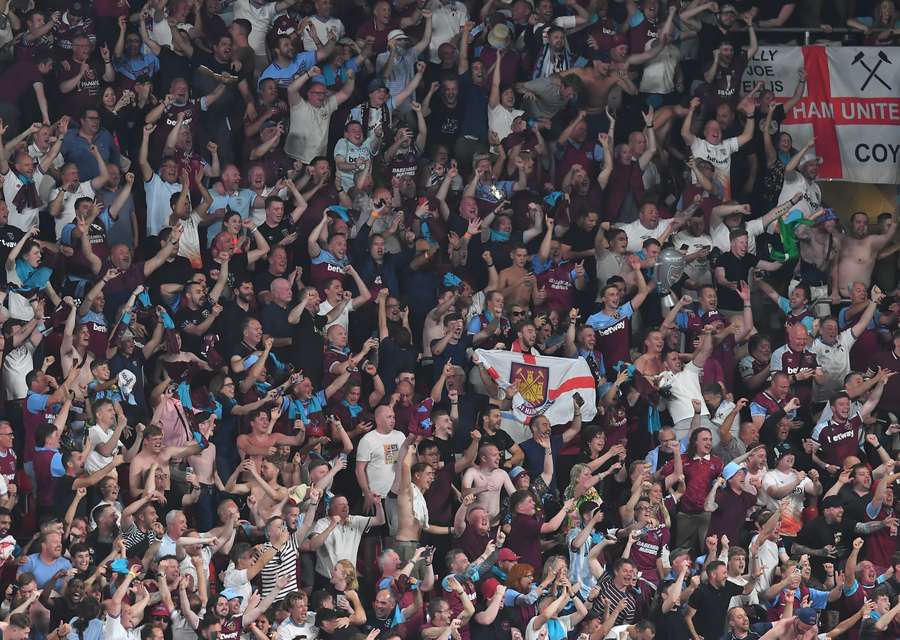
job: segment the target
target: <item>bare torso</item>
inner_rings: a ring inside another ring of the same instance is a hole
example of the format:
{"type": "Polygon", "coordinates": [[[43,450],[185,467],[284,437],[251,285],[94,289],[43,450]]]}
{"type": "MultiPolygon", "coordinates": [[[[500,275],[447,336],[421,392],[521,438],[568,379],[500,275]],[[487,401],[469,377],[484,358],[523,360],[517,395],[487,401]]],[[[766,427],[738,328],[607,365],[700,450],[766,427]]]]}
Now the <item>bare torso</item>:
{"type": "Polygon", "coordinates": [[[528,277],[529,275],[525,269],[517,266],[511,266],[500,272],[500,288],[505,291],[505,295],[507,304],[524,305],[528,305],[531,297],[534,281],[533,277],[528,277]]]}
{"type": "Polygon", "coordinates": [[[505,471],[497,469],[487,472],[478,467],[467,469],[466,475],[470,476],[473,489],[486,489],[476,494],[476,504],[486,510],[492,522],[496,520],[500,512],[500,497],[506,475],[505,471]]]}
{"type": "Polygon", "coordinates": [[[838,282],[842,296],[849,297],[850,290],[854,282],[861,282],[868,287],[871,281],[872,272],[876,261],[878,253],[872,246],[871,238],[867,237],[861,239],[847,236],[842,239],[839,253],[838,282]]]}

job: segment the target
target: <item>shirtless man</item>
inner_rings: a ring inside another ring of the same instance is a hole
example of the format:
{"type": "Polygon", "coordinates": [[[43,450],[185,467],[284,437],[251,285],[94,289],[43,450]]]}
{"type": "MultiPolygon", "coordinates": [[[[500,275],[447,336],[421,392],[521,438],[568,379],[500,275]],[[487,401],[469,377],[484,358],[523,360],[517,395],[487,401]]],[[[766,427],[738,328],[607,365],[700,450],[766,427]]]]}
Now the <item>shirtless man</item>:
{"type": "Polygon", "coordinates": [[[198,515],[195,525],[200,527],[204,530],[210,530],[214,525],[215,504],[218,500],[218,491],[222,491],[225,487],[218,474],[216,468],[217,449],[215,444],[211,442],[215,427],[216,416],[209,413],[207,419],[197,425],[197,431],[201,434],[208,444],[199,454],[190,456],[187,461],[193,470],[193,474],[187,474],[186,479],[189,483],[198,482],[197,488],[200,493],[197,499],[199,504],[198,515]]]}
{"type": "Polygon", "coordinates": [[[664,345],[664,338],[662,332],[657,330],[652,330],[647,333],[644,342],[645,351],[635,362],[635,366],[638,371],[646,377],[657,376],[664,368],[664,364],[661,356],[664,345]]]}
{"type": "Polygon", "coordinates": [[[611,73],[611,65],[609,52],[597,52],[590,66],[581,68],[575,68],[564,71],[562,75],[575,75],[583,82],[582,100],[586,113],[602,112],[607,108],[610,91],[617,86],[630,95],[637,95],[638,89],[627,74],[611,73]]]}
{"type": "Polygon", "coordinates": [[[215,426],[215,415],[210,415],[208,419],[198,425],[198,431],[206,440],[209,445],[198,454],[191,455],[188,459],[201,486],[214,486],[219,490],[224,490],[224,485],[218,475],[215,463],[217,452],[216,445],[211,441],[215,426]]]}
{"type": "MultiPolygon", "coordinates": [[[[850,228],[840,244],[837,272],[837,283],[841,297],[849,297],[851,288],[854,282],[862,282],[868,287],[871,282],[872,272],[879,253],[891,240],[894,234],[896,221],[893,216],[885,223],[882,234],[876,235],[869,235],[869,222],[867,214],[863,212],[855,212],[850,218],[850,228]]],[[[837,299],[833,291],[833,300],[837,299]]]]}
{"type": "MultiPolygon", "coordinates": [[[[198,454],[202,451],[200,444],[194,443],[181,447],[163,447],[163,432],[157,425],[150,425],[144,430],[143,441],[141,450],[131,461],[129,471],[129,488],[132,498],[136,498],[141,495],[146,473],[155,462],[162,469],[168,469],[170,460],[198,454]]],[[[163,491],[168,490],[170,486],[158,487],[163,491]]],[[[168,483],[168,474],[165,475],[168,483]]]]}
{"type": "Polygon", "coordinates": [[[507,304],[528,306],[536,294],[536,283],[534,274],[526,271],[525,267],[529,259],[528,251],[526,247],[519,245],[513,248],[510,254],[512,265],[501,271],[499,275],[500,279],[500,289],[507,304]]]}
{"type": "Polygon", "coordinates": [[[838,225],[838,218],[834,212],[826,209],[817,217],[815,225],[797,225],[794,229],[794,235],[798,243],[800,257],[794,278],[791,283],[792,288],[801,281],[810,285],[811,297],[815,299],[826,296],[829,286],[832,293],[832,301],[836,304],[840,298],[840,289],[838,277],[838,256],[841,250],[842,237],[838,225]]]}
{"type": "Polygon", "coordinates": [[[264,409],[257,409],[249,414],[251,433],[238,436],[237,443],[240,455],[242,459],[250,456],[258,458],[269,455],[272,448],[282,445],[289,445],[293,447],[302,445],[305,439],[305,428],[302,420],[298,419],[294,421],[294,428],[299,432],[294,436],[289,436],[279,433],[271,433],[272,427],[280,417],[282,413],[281,405],[271,409],[271,414],[264,409]]]}
{"type": "Polygon", "coordinates": [[[232,494],[249,494],[247,502],[256,516],[257,522],[264,522],[273,515],[279,513],[284,501],[289,495],[289,490],[278,483],[279,465],[284,460],[279,455],[261,460],[258,464],[255,458],[249,458],[244,460],[230,477],[225,487],[226,492],[232,494]],[[237,479],[243,472],[249,476],[249,483],[237,483],[237,479]]]}
{"type": "Polygon", "coordinates": [[[401,461],[400,470],[400,479],[397,496],[397,509],[398,523],[394,547],[403,562],[414,558],[423,531],[433,535],[450,535],[451,527],[430,524],[428,507],[423,495],[429,490],[435,479],[435,469],[426,462],[413,463],[416,451],[408,438],[405,454],[401,461]]]}
{"type": "Polygon", "coordinates": [[[516,490],[507,472],[500,468],[501,456],[499,450],[496,445],[488,443],[480,447],[478,457],[479,462],[478,466],[467,469],[463,476],[463,490],[473,490],[478,495],[476,503],[487,511],[493,524],[495,525],[500,513],[500,495],[501,489],[505,489],[508,495],[512,495],[516,490]]]}

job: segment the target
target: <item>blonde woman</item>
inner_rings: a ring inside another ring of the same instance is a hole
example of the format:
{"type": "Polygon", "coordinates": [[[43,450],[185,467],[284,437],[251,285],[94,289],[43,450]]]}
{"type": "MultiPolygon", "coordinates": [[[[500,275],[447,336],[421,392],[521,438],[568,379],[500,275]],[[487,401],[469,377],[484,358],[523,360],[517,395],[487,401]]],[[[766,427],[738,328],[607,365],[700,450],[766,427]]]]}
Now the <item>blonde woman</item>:
{"type": "Polygon", "coordinates": [[[334,608],[340,610],[345,610],[350,613],[349,619],[351,625],[360,625],[366,621],[366,614],[357,592],[359,587],[357,573],[354,564],[346,559],[342,559],[337,562],[332,569],[330,581],[332,586],[330,590],[334,598],[334,608]]]}

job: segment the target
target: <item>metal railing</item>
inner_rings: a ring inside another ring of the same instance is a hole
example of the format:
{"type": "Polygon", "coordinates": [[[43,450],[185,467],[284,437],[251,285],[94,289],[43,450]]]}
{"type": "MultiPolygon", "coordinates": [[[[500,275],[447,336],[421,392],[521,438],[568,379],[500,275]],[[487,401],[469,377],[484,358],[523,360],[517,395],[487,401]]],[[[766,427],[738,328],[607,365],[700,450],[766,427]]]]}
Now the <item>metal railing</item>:
{"type": "MultiPolygon", "coordinates": [[[[776,27],[760,28],[754,27],[755,32],[759,35],[770,33],[775,34],[804,34],[804,44],[810,44],[810,39],[812,35],[827,35],[825,36],[838,35],[845,36],[845,40],[852,36],[856,38],[861,38],[869,34],[874,33],[889,32],[895,30],[892,28],[874,28],[866,32],[847,27],[836,27],[829,29],[825,29],[821,27],[776,27]]],[[[736,28],[734,31],[746,33],[747,28],[736,28]]]]}

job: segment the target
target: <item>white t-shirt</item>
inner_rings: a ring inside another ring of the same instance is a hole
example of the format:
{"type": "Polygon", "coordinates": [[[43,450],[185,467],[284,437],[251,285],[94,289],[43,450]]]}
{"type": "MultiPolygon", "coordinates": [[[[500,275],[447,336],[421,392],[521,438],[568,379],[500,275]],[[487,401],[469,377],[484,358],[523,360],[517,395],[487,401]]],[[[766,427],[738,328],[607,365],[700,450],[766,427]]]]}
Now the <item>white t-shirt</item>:
{"type": "Polygon", "coordinates": [[[691,145],[691,152],[694,157],[707,160],[714,166],[716,177],[725,188],[726,193],[730,193],[730,167],[732,154],[738,151],[740,146],[736,137],[728,138],[719,144],[712,144],[700,137],[696,137],[691,145]]]}
{"type": "Polygon", "coordinates": [[[849,353],[856,341],[851,329],[849,328],[839,333],[836,344],[831,346],[825,344],[818,336],[808,350],[817,355],[817,363],[826,375],[826,385],[819,385],[814,379],[813,384],[813,400],[818,402],[829,400],[831,395],[843,387],[844,379],[851,372],[849,353]]]}
{"type": "Polygon", "coordinates": [[[639,219],[626,224],[615,225],[626,233],[628,241],[626,250],[632,253],[642,250],[643,242],[649,238],[660,239],[672,224],[672,220],[659,220],[656,228],[652,229],[645,227],[639,219]]]}
{"type": "MultiPolygon", "coordinates": [[[[688,254],[695,253],[703,249],[712,249],[713,243],[711,236],[707,234],[702,234],[696,237],[684,230],[683,230],[676,233],[672,238],[673,246],[683,254],[688,254]]],[[[712,283],[712,276],[708,257],[700,259],[699,258],[686,263],[685,268],[685,272],[690,279],[695,282],[712,283]]]]}
{"type": "MultiPolygon", "coordinates": [[[[310,17],[310,25],[315,29],[317,37],[322,43],[326,43],[329,38],[328,30],[335,31],[337,41],[345,36],[345,28],[341,20],[334,17],[323,18],[314,15],[310,17]]],[[[315,51],[318,47],[309,32],[305,31],[303,34],[302,39],[305,51],[315,51]]]]}
{"type": "MultiPolygon", "coordinates": [[[[325,541],[316,551],[316,571],[320,576],[329,577],[335,564],[340,560],[356,561],[359,544],[363,534],[368,527],[371,518],[367,516],[350,515],[346,523],[335,527],[325,541]]],[[[315,524],[312,531],[313,537],[327,529],[330,523],[330,518],[321,518],[315,524]]]]}
{"type": "Polygon", "coordinates": [[[248,20],[252,27],[248,39],[248,43],[258,57],[266,57],[266,37],[270,29],[277,11],[276,2],[265,2],[260,7],[248,0],[235,0],[233,14],[234,19],[242,18],[248,20]]]}
{"type": "Polygon", "coordinates": [[[809,218],[821,205],[822,198],[821,194],[821,190],[818,184],[814,182],[810,182],[798,171],[793,171],[785,174],[782,188],[778,200],[778,204],[784,203],[790,200],[795,194],[800,193],[804,197],[793,208],[802,212],[805,218],[809,218]]]}
{"type": "MultiPolygon", "coordinates": [[[[537,640],[542,628],[546,627],[546,623],[536,630],[534,628],[533,622],[537,616],[534,618],[530,619],[526,626],[525,636],[525,640],[537,640]]],[[[572,629],[571,615],[564,616],[560,616],[556,618],[567,635],[572,629]]]]}
{"type": "Polygon", "coordinates": [[[190,260],[194,268],[202,268],[202,260],[200,240],[200,224],[201,218],[196,212],[192,212],[188,218],[180,220],[183,231],[179,242],[178,251],[178,255],[186,258],[190,260]]]}
{"type": "Polygon", "coordinates": [[[512,131],[511,129],[514,119],[525,114],[524,110],[516,109],[508,109],[499,104],[492,108],[489,108],[488,115],[489,130],[495,133],[501,141],[509,135],[512,131]]]}
{"type": "Polygon", "coordinates": [[[692,361],[685,365],[683,370],[675,375],[670,372],[660,378],[660,386],[669,386],[671,390],[671,396],[667,401],[667,407],[672,419],[675,424],[683,420],[692,418],[694,414],[692,399],[698,399],[701,404],[701,415],[709,416],[709,411],[703,399],[699,377],[702,372],[692,361]]]}
{"type": "MultiPolygon", "coordinates": [[[[24,184],[11,169],[4,177],[3,188],[4,199],[8,207],[8,223],[26,232],[32,227],[38,225],[38,217],[40,209],[45,205],[42,201],[37,208],[25,208],[20,211],[13,202],[15,197],[19,190],[24,184]]],[[[33,181],[39,186],[45,177],[40,168],[36,166],[33,175],[33,181]]]]}
{"type": "Polygon", "coordinates": [[[147,209],[146,224],[148,236],[155,236],[168,225],[169,216],[172,209],[170,203],[171,196],[176,193],[180,193],[182,189],[180,182],[169,183],[162,180],[158,173],[154,173],[150,180],[145,182],[146,203],[147,209]]]}
{"type": "MultiPolygon", "coordinates": [[[[94,198],[95,194],[90,181],[82,181],[74,192],[66,191],[63,197],[63,202],[59,216],[54,219],[56,237],[59,239],[65,226],[75,221],[75,204],[78,199],[84,197],[94,198]]],[[[50,192],[50,200],[53,201],[62,189],[56,188],[50,192]]]]}
{"type": "Polygon", "coordinates": [[[3,388],[7,400],[20,400],[26,397],[28,388],[25,382],[26,375],[35,368],[34,365],[33,354],[36,348],[28,338],[25,342],[9,351],[3,360],[3,388]]]}
{"type": "MultiPolygon", "coordinates": [[[[332,322],[327,323],[324,328],[325,331],[333,325],[341,325],[345,330],[349,330],[349,322],[350,312],[353,311],[353,304],[352,300],[344,306],[340,315],[332,322]]],[[[326,300],[320,303],[318,315],[321,316],[326,316],[334,307],[331,303],[326,300]]]]}
{"type": "MultiPolygon", "coordinates": [[[[680,50],[672,44],[667,44],[659,54],[644,66],[639,88],[642,93],[669,94],[676,90],[676,82],[677,68],[682,56],[680,50]]],[[[658,40],[655,38],[647,41],[645,51],[657,45],[658,40]]]]}
{"type": "Polygon", "coordinates": [[[322,107],[316,108],[302,98],[290,108],[290,130],[285,145],[285,152],[290,156],[307,164],[316,156],[326,155],[327,139],[331,116],[338,107],[336,98],[332,95],[325,100],[322,107]]]}
{"type": "Polygon", "coordinates": [[[375,430],[373,430],[363,436],[359,443],[356,458],[357,462],[367,462],[366,474],[371,491],[385,497],[390,490],[395,478],[395,466],[399,459],[400,449],[405,438],[402,432],[395,430],[387,434],[382,434],[375,430]]]}
{"type": "MultiPolygon", "coordinates": [[[[773,510],[777,508],[780,501],[773,498],[768,494],[768,489],[781,487],[792,482],[795,477],[795,472],[784,473],[776,469],[770,469],[763,478],[762,491],[766,509],[773,510]]],[[[805,493],[813,493],[814,489],[812,481],[807,477],[788,495],[790,506],[787,513],[783,513],[783,518],[797,518],[797,523],[804,507],[805,493]]]]}
{"type": "MultiPolygon", "coordinates": [[[[714,246],[724,253],[730,251],[730,230],[724,223],[720,223],[710,227],[710,235],[714,246]]],[[[748,253],[756,254],[756,245],[755,241],[756,237],[765,231],[762,220],[758,218],[747,222],[745,226],[748,236],[748,253]]]]}
{"type": "MultiPolygon", "coordinates": [[[[97,424],[91,426],[88,432],[88,437],[93,446],[91,453],[85,462],[85,470],[89,473],[93,473],[114,461],[112,456],[107,457],[102,455],[97,451],[97,447],[106,443],[113,436],[114,428],[107,431],[97,424]]],[[[122,447],[121,441],[116,448],[118,452],[122,447]]]]}
{"type": "Polygon", "coordinates": [[[429,47],[430,62],[439,63],[438,49],[441,45],[451,41],[458,36],[462,28],[469,19],[468,9],[465,4],[453,0],[445,3],[440,0],[432,0],[429,7],[432,11],[432,36],[429,47]]]}
{"type": "Polygon", "coordinates": [[[250,597],[252,593],[252,587],[248,577],[247,570],[241,570],[234,568],[226,570],[222,576],[223,584],[224,588],[233,588],[242,596],[241,607],[241,613],[246,608],[250,597]]]}

